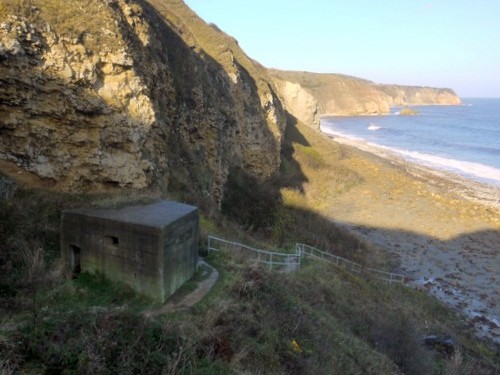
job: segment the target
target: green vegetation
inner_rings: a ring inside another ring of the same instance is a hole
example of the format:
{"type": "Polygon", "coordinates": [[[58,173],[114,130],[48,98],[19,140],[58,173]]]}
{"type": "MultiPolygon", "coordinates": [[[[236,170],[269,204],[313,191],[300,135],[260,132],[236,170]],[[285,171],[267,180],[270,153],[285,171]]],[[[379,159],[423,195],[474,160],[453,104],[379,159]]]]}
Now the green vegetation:
{"type": "MultiPolygon", "coordinates": [[[[351,374],[456,374],[494,373],[500,366],[498,358],[488,346],[473,339],[471,332],[457,316],[424,293],[397,286],[392,287],[345,273],[328,264],[308,263],[296,274],[280,274],[242,264],[229,256],[209,254],[208,259],[220,272],[221,280],[203,300],[192,308],[148,318],[143,313],[158,307],[122,285],[111,283],[100,275],[81,274],[77,279],[67,279],[62,274],[59,253],[59,222],[61,209],[87,205],[113,207],[167,197],[163,193],[147,192],[139,194],[128,191],[103,195],[70,195],[57,192],[17,187],[5,195],[0,185],[0,374],[23,373],[170,374],[270,373],[351,374]],[[424,348],[421,341],[423,334],[450,334],[458,344],[456,352],[450,355],[424,348]]],[[[393,265],[386,255],[330,222],[325,214],[328,202],[361,182],[359,175],[342,164],[345,151],[301,124],[290,123],[285,135],[280,173],[266,182],[239,169],[231,170],[220,214],[215,207],[203,207],[200,250],[206,250],[206,234],[216,234],[267,249],[291,249],[295,242],[303,242],[373,266],[390,269],[393,265]]],[[[96,46],[112,43],[118,30],[107,2],[96,0],[81,1],[45,0],[5,0],[0,3],[0,20],[12,13],[21,14],[33,22],[48,22],[54,31],[96,46]]],[[[246,57],[234,40],[198,19],[179,0],[156,1],[151,1],[185,38],[227,67],[237,61],[256,79],[258,88],[268,87],[259,66],[246,57]]],[[[201,271],[174,296],[173,301],[194,289],[206,275],[201,271]]],[[[197,198],[175,191],[170,193],[196,203],[197,198]]],[[[349,82],[354,88],[368,82],[350,78],[349,82]]],[[[311,78],[306,87],[321,87],[311,78]]]]}
{"type": "Polygon", "coordinates": [[[174,25],[177,30],[181,30],[184,38],[188,44],[197,44],[202,50],[216,61],[228,72],[233,72],[235,63],[240,65],[254,80],[259,90],[269,91],[269,82],[265,68],[249,58],[239,46],[237,40],[222,31],[215,25],[206,23],[199,17],[181,1],[175,0],[149,0],[148,2],[152,4],[168,22],[174,25]]]}
{"type": "MultiPolygon", "coordinates": [[[[398,286],[390,286],[348,274],[328,264],[307,261],[299,272],[290,274],[277,273],[243,264],[229,255],[210,254],[207,259],[220,271],[220,281],[200,303],[189,309],[146,318],[144,312],[160,307],[135,295],[126,287],[111,283],[99,275],[82,274],[76,279],[64,279],[59,272],[58,251],[59,212],[62,208],[82,205],[91,200],[96,206],[119,206],[131,199],[129,195],[72,196],[18,188],[8,196],[2,192],[0,230],[3,239],[0,266],[0,359],[0,369],[5,373],[167,373],[194,373],[198,374],[245,373],[446,374],[493,373],[500,365],[492,349],[475,339],[465,323],[436,300],[421,292],[398,286]],[[458,344],[453,355],[425,348],[421,338],[428,334],[450,335],[458,344]]],[[[341,194],[360,182],[356,173],[342,168],[343,150],[299,123],[287,131],[283,152],[284,170],[267,184],[253,179],[240,170],[232,171],[224,206],[224,216],[208,211],[201,216],[202,234],[214,233],[260,247],[290,249],[295,241],[305,242],[323,249],[332,249],[351,259],[390,268],[389,260],[321,216],[320,191],[315,184],[334,187],[334,194],[341,194]],[[236,205],[239,196],[246,204],[236,205]],[[331,167],[339,173],[327,174],[331,167]]],[[[207,275],[201,272],[178,293],[176,299],[192,290],[207,275]]],[[[149,198],[146,194],[133,197],[135,203],[149,198]]],[[[203,237],[200,248],[206,249],[203,237]]]]}
{"type": "MultiPolygon", "coordinates": [[[[78,40],[90,49],[101,48],[105,45],[111,46],[115,45],[117,41],[117,36],[121,33],[117,25],[114,21],[115,17],[109,6],[105,2],[98,0],[72,1],[58,0],[3,0],[0,4],[0,20],[7,20],[9,16],[14,15],[24,17],[30,22],[36,25],[42,29],[46,29],[46,23],[57,35],[64,35],[66,38],[78,40]]],[[[141,9],[137,5],[136,9],[141,9]]]]}

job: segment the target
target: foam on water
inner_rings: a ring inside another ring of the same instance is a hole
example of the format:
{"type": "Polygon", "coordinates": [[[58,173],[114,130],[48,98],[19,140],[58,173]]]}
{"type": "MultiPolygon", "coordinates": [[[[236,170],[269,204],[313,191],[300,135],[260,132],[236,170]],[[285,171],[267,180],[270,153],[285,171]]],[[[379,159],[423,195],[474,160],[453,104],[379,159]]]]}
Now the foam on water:
{"type": "Polygon", "coordinates": [[[354,136],[349,134],[336,131],[331,129],[331,128],[320,125],[320,128],[321,132],[327,135],[334,137],[339,137],[358,141],[362,141],[364,140],[363,138],[354,136]]]}
{"type": "Polygon", "coordinates": [[[373,123],[370,123],[370,124],[367,129],[371,131],[376,131],[382,128],[382,127],[377,125],[373,123]]]}
{"type": "Polygon", "coordinates": [[[398,116],[398,110],[394,109],[391,116],[376,116],[374,121],[374,116],[332,117],[323,118],[321,122],[321,130],[327,134],[356,141],[394,153],[411,162],[419,163],[432,168],[457,173],[467,178],[500,186],[500,99],[471,99],[461,106],[419,106],[419,116],[398,116]]]}
{"type": "Polygon", "coordinates": [[[368,143],[367,144],[394,152],[404,157],[408,160],[423,164],[427,166],[459,173],[471,177],[476,177],[483,180],[495,183],[500,185],[500,169],[482,164],[460,160],[452,159],[444,157],[422,153],[415,151],[405,150],[387,147],[368,143]]]}

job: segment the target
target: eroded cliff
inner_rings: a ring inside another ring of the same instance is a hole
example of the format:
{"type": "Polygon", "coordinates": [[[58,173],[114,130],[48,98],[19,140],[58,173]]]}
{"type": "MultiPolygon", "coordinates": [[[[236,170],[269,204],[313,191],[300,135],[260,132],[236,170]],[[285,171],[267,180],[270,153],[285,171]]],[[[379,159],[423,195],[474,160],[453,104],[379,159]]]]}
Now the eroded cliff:
{"type": "Polygon", "coordinates": [[[413,86],[389,85],[377,85],[377,88],[389,96],[389,102],[391,106],[418,105],[457,105],[461,104],[461,100],[455,93],[453,90],[446,88],[437,88],[413,86]]]}
{"type": "Polygon", "coordinates": [[[284,110],[265,72],[242,52],[235,40],[199,19],[181,0],[150,1],[132,0],[86,1],[34,0],[27,6],[15,1],[4,1],[0,7],[0,158],[51,183],[58,188],[69,190],[92,190],[107,186],[143,188],[158,184],[167,189],[186,190],[215,203],[220,203],[229,171],[233,167],[240,167],[260,178],[266,178],[279,168],[281,134],[285,124],[284,110]]]}
{"type": "Polygon", "coordinates": [[[199,200],[220,205],[228,175],[233,168],[241,168],[260,179],[266,179],[279,169],[281,140],[286,121],[285,108],[304,123],[318,127],[320,115],[355,115],[388,113],[391,106],[414,104],[459,104],[459,100],[451,90],[375,84],[366,80],[342,75],[268,70],[246,56],[235,39],[203,21],[180,0],[32,0],[28,2],[5,0],[0,3],[0,173],[5,168],[41,178],[45,183],[64,190],[85,191],[111,187],[146,188],[157,185],[163,190],[186,191],[199,200]]]}
{"type": "Polygon", "coordinates": [[[283,99],[287,110],[303,122],[317,128],[319,127],[319,120],[321,116],[330,115],[364,115],[387,114],[392,106],[415,105],[429,105],[433,104],[450,105],[461,104],[460,100],[452,89],[445,89],[425,87],[390,85],[379,85],[367,80],[354,77],[336,74],[324,74],[270,69],[269,73],[273,78],[283,99]]]}

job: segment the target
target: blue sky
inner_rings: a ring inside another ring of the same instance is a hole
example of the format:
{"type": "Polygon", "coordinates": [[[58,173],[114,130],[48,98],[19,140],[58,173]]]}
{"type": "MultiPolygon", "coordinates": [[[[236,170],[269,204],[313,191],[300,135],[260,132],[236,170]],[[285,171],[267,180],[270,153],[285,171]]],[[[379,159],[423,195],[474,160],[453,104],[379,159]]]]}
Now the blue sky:
{"type": "Polygon", "coordinates": [[[248,55],[268,67],[290,70],[299,70],[348,74],[368,79],[380,83],[392,83],[453,88],[461,97],[500,97],[500,0],[371,0],[184,0],[192,9],[207,22],[212,22],[236,39],[248,55]]]}

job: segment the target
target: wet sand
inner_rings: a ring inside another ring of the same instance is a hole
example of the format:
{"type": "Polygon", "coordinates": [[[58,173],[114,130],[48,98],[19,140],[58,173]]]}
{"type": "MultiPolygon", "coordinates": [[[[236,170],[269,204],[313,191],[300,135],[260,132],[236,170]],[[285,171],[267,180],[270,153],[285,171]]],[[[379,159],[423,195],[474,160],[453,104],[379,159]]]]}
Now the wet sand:
{"type": "Polygon", "coordinates": [[[363,182],[333,200],[324,214],[359,235],[364,239],[389,251],[399,260],[401,272],[408,276],[410,285],[424,290],[461,312],[476,330],[478,336],[487,337],[500,345],[500,187],[478,184],[452,174],[432,170],[410,163],[384,151],[348,140],[336,138],[330,141],[339,144],[345,156],[341,163],[359,174],[363,182]]]}

